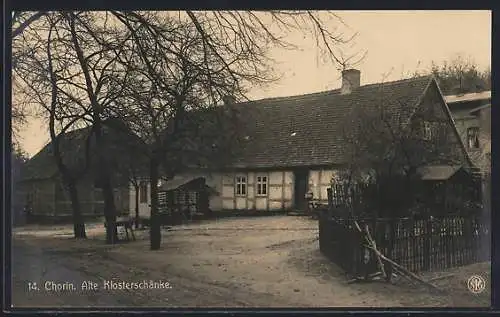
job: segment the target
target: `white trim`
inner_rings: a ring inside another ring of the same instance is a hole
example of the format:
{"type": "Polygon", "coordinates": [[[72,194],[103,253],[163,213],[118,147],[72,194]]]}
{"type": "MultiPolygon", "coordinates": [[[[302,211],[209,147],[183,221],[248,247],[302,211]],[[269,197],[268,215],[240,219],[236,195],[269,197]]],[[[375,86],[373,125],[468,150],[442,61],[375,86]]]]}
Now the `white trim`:
{"type": "Polygon", "coordinates": [[[234,193],[235,197],[247,197],[248,193],[248,174],[239,173],[234,175],[234,193]],[[242,188],[244,188],[245,193],[241,193],[242,192],[242,188]],[[240,189],[240,194],[238,194],[238,188],[240,189]],[[244,183],[242,180],[244,177],[244,183]]]}
{"type": "Polygon", "coordinates": [[[260,173],[255,175],[255,197],[267,197],[269,194],[269,178],[268,174],[260,173]],[[263,193],[259,194],[259,184],[261,187],[261,191],[264,188],[265,188],[265,192],[266,193],[263,193]],[[263,181],[263,178],[265,178],[265,181],[263,181]],[[261,186],[263,185],[265,185],[265,187],[264,187],[261,186]],[[260,178],[260,182],[259,180],[260,178]]]}

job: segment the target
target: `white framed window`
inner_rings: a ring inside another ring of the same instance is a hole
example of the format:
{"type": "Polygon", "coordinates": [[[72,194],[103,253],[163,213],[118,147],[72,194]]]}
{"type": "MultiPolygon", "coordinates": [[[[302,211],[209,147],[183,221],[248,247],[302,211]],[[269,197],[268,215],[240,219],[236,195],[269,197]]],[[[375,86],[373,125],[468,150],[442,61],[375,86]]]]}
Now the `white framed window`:
{"type": "Polygon", "coordinates": [[[480,147],[479,136],[479,128],[477,127],[471,127],[467,129],[467,142],[469,149],[477,149],[480,147]]]}
{"type": "Polygon", "coordinates": [[[256,177],[256,195],[259,196],[267,196],[268,194],[268,178],[269,177],[260,175],[256,177]]]}
{"type": "Polygon", "coordinates": [[[426,121],[424,121],[423,124],[423,138],[426,140],[431,140],[433,136],[432,134],[433,134],[432,124],[430,122],[426,121]]]}
{"type": "Polygon", "coordinates": [[[235,192],[236,196],[246,196],[247,194],[247,177],[243,175],[237,175],[235,179],[235,192]]]}

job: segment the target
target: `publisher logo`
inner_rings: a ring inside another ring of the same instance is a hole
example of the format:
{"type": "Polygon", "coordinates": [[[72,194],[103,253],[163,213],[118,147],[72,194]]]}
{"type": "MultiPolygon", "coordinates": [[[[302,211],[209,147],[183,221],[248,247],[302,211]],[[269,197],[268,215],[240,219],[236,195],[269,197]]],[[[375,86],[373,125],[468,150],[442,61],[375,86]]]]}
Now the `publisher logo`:
{"type": "Polygon", "coordinates": [[[485,289],[486,285],[486,281],[485,280],[482,276],[477,275],[473,275],[468,279],[467,284],[467,286],[470,292],[477,294],[482,293],[485,289]]]}

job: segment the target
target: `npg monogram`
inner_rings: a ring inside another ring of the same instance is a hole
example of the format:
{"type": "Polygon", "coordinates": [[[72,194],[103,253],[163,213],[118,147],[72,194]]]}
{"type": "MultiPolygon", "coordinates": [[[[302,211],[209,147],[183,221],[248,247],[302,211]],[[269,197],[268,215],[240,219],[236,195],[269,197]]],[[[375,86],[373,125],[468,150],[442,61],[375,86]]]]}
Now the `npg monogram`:
{"type": "Polygon", "coordinates": [[[469,291],[475,294],[479,294],[479,293],[483,292],[486,286],[486,282],[484,278],[478,275],[473,275],[468,279],[467,284],[469,291]]]}

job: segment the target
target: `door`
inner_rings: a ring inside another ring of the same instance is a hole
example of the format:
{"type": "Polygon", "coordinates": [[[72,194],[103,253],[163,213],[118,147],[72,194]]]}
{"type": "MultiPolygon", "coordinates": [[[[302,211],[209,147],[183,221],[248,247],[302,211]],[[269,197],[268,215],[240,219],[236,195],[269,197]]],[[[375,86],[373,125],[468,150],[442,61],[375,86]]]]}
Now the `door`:
{"type": "Polygon", "coordinates": [[[308,190],[308,184],[309,172],[306,168],[302,170],[296,170],[294,173],[294,207],[299,210],[305,211],[307,207],[307,200],[304,198],[308,190]]]}

